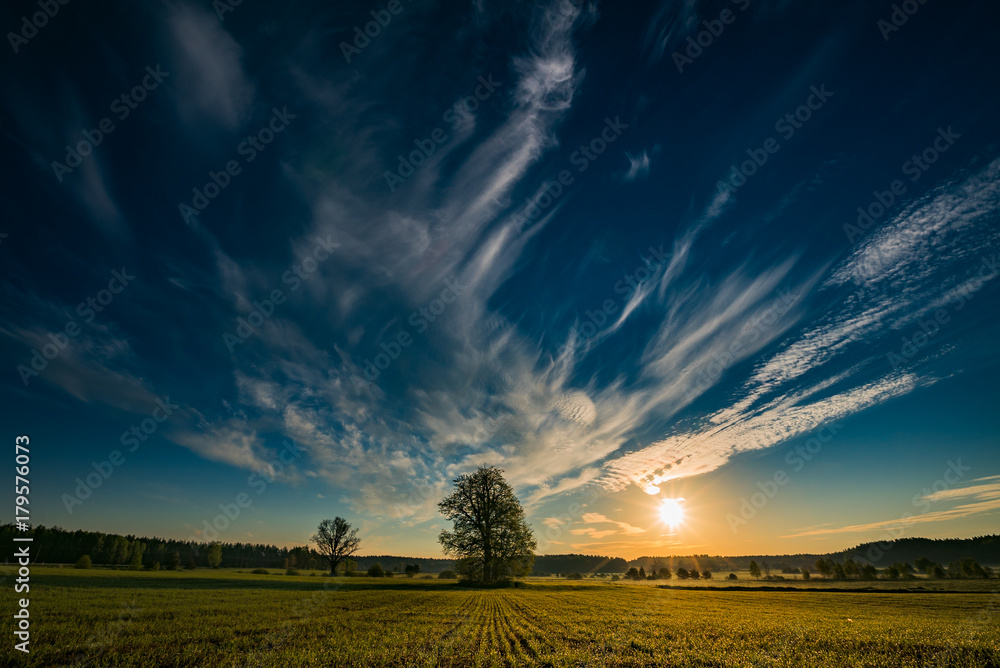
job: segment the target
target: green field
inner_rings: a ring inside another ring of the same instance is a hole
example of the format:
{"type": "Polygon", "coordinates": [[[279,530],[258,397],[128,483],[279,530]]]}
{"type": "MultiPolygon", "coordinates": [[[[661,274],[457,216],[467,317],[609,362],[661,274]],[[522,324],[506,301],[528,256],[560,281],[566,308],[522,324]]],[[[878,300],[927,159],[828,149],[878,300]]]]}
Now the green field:
{"type": "MultiPolygon", "coordinates": [[[[520,588],[477,590],[434,579],[384,579],[265,575],[212,570],[143,572],[34,567],[31,576],[31,656],[14,651],[10,633],[3,651],[4,665],[185,666],[909,666],[1000,666],[1000,596],[985,582],[977,583],[979,592],[855,592],[724,590],[719,580],[700,590],[658,587],[661,582],[566,581],[552,578],[530,579],[520,588]]],[[[3,616],[10,621],[15,606],[13,593],[4,597],[3,616]]]]}

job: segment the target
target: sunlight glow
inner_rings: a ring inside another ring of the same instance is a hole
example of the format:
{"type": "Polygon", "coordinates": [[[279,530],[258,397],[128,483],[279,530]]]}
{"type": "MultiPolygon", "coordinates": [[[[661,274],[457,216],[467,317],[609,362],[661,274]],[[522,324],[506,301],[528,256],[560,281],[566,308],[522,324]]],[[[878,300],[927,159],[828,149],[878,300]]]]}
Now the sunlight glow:
{"type": "Polygon", "coordinates": [[[676,527],[683,523],[684,517],[684,510],[681,504],[685,499],[681,498],[672,499],[669,498],[661,500],[660,517],[663,522],[672,528],[676,527]]]}

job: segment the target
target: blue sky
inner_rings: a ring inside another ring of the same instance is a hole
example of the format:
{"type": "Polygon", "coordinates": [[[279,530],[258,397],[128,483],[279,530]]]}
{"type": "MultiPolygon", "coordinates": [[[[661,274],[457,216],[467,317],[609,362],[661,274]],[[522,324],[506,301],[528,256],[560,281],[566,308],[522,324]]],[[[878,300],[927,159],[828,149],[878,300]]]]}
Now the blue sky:
{"type": "Polygon", "coordinates": [[[435,556],[442,520],[435,507],[455,477],[487,462],[502,467],[525,505],[543,551],[622,555],[825,551],[895,536],[970,537],[995,530],[1000,504],[997,277],[1000,270],[1000,141],[996,9],[981,3],[815,3],[738,1],[471,3],[400,0],[388,3],[127,3],[61,5],[51,17],[30,2],[4,7],[2,293],[0,336],[4,425],[32,438],[32,523],[140,534],[302,545],[322,518],[343,515],[360,527],[365,552],[435,556]],[[661,500],[680,498],[686,521],[672,528],[660,521],[661,500]]]}

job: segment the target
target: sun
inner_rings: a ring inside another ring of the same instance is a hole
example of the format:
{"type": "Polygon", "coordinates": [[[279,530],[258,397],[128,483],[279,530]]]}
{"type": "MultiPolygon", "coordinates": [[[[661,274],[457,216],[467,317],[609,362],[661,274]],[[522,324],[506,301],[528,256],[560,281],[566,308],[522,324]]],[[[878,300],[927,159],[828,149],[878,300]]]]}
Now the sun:
{"type": "Polygon", "coordinates": [[[675,528],[684,522],[684,509],[681,504],[685,499],[681,498],[671,499],[673,498],[661,499],[660,514],[661,520],[671,528],[675,528]]]}

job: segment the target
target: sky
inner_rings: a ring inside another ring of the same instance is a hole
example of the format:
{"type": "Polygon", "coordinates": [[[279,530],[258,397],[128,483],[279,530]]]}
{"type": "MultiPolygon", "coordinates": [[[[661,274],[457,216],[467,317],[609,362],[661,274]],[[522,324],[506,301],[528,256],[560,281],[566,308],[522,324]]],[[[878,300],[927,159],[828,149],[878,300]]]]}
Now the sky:
{"type": "Polygon", "coordinates": [[[363,553],[439,557],[440,502],[457,477],[487,463],[504,469],[535,531],[540,552],[616,555],[814,553],[899,537],[970,537],[994,532],[1000,518],[1000,353],[1000,127],[998,9],[988,3],[735,0],[440,2],[433,0],[255,3],[177,0],[145,3],[6,3],[3,10],[0,338],[3,437],[30,436],[31,524],[196,540],[304,545],[321,519],[342,515],[360,529],[363,553]]]}

